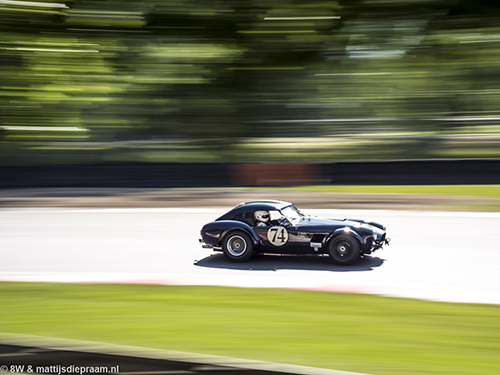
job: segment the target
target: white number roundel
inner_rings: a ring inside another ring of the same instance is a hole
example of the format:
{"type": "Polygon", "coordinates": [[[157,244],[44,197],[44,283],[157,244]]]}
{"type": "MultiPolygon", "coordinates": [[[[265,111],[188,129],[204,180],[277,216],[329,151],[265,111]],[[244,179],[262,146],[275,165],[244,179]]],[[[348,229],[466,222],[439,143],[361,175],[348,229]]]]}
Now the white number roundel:
{"type": "Polygon", "coordinates": [[[267,237],[270,243],[275,246],[282,246],[286,244],[288,240],[288,233],[285,227],[277,226],[270,228],[267,233],[267,237]]]}

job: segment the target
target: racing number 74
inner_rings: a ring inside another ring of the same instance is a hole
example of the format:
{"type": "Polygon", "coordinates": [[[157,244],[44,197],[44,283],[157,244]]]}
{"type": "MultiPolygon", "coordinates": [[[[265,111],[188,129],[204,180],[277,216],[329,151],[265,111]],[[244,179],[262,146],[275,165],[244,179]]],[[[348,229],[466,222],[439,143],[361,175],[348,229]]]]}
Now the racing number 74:
{"type": "Polygon", "coordinates": [[[279,227],[271,227],[268,231],[267,235],[269,242],[275,246],[281,246],[285,244],[288,240],[288,233],[286,229],[286,228],[277,226],[279,227]]]}

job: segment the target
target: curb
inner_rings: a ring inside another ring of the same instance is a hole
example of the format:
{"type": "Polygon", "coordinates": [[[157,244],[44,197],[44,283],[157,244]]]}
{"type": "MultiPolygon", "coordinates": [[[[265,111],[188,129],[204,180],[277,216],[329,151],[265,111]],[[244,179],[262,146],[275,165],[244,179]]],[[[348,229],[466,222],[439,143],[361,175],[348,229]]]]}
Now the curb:
{"type": "Polygon", "coordinates": [[[45,349],[76,351],[86,353],[109,355],[115,355],[148,359],[166,360],[199,364],[247,369],[252,370],[281,372],[286,374],[303,375],[370,375],[361,373],[294,365],[228,357],[183,352],[115,344],[38,336],[6,333],[0,333],[0,343],[8,345],[41,347],[45,349]]]}

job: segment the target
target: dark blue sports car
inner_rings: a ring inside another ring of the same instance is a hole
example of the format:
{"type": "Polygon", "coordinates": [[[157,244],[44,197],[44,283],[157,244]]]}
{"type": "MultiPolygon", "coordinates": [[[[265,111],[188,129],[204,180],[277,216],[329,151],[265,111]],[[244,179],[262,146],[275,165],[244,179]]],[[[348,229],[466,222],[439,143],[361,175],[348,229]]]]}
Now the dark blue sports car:
{"type": "Polygon", "coordinates": [[[202,227],[200,242],[204,248],[212,248],[223,253],[231,261],[242,262],[251,258],[254,253],[265,254],[306,254],[329,255],[336,263],[345,265],[353,263],[361,257],[374,251],[389,243],[384,226],[378,223],[352,219],[339,220],[335,219],[322,219],[302,214],[292,203],[271,200],[242,203],[214,221],[202,227]]]}

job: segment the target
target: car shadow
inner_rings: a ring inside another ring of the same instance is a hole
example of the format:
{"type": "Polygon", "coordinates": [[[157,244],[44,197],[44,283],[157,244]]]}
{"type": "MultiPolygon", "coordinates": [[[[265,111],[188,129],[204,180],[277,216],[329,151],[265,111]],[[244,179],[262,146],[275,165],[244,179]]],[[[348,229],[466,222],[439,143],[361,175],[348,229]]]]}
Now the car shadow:
{"type": "Polygon", "coordinates": [[[201,267],[238,270],[251,271],[267,271],[290,270],[308,270],[338,272],[355,272],[370,271],[380,266],[384,263],[384,259],[370,256],[365,256],[353,264],[345,266],[336,264],[327,256],[296,256],[256,255],[246,262],[240,263],[231,262],[222,254],[213,254],[200,260],[195,261],[194,265],[201,267]]]}

